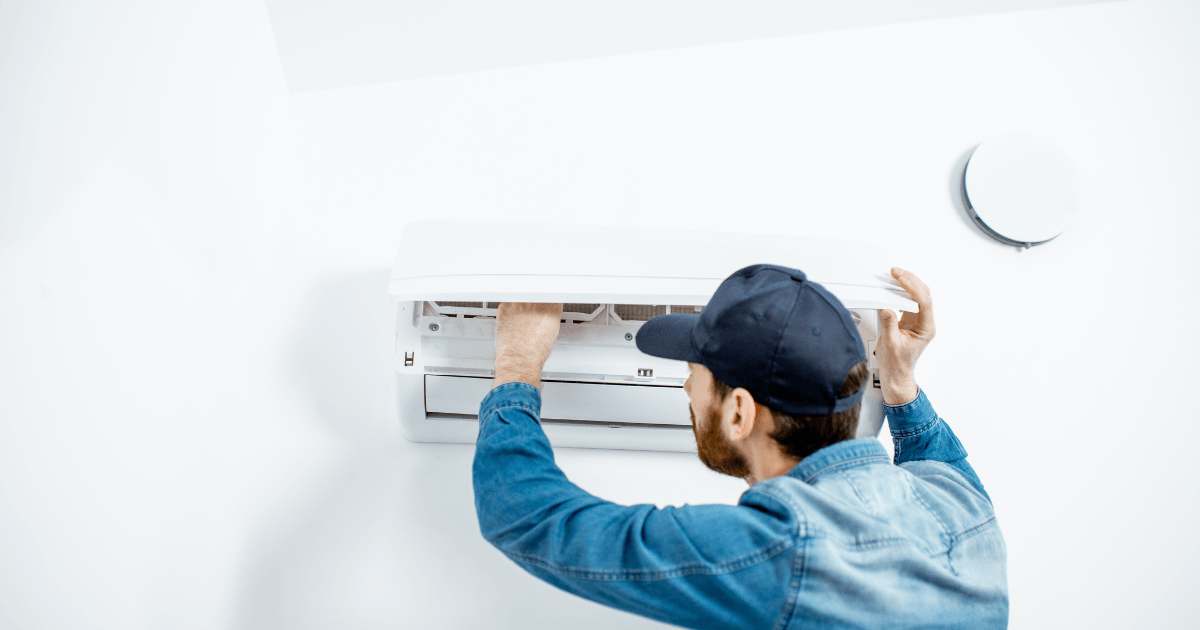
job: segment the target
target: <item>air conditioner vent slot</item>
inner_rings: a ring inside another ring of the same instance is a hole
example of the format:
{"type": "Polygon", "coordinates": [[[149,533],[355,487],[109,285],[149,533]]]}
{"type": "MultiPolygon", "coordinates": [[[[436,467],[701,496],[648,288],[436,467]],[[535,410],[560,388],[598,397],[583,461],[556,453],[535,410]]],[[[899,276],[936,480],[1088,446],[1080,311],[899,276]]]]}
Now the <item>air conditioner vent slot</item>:
{"type": "MultiPolygon", "coordinates": [[[[690,429],[689,399],[682,387],[667,387],[626,383],[602,383],[551,381],[544,380],[542,384],[542,406],[540,416],[542,420],[557,420],[607,425],[675,425],[690,429]]],[[[477,414],[481,403],[492,389],[492,379],[469,376],[424,374],[424,393],[426,418],[431,414],[477,414]]]]}
{"type": "MultiPolygon", "coordinates": [[[[483,309],[496,309],[496,303],[492,302],[472,302],[450,301],[439,301],[435,303],[440,307],[455,307],[483,309]]],[[[564,312],[579,313],[591,313],[598,309],[603,304],[585,304],[569,303],[564,305],[564,312]]]]}
{"type": "MultiPolygon", "coordinates": [[[[628,322],[644,322],[658,315],[669,313],[698,313],[703,309],[703,305],[655,305],[633,304],[595,304],[565,303],[562,321],[569,323],[584,323],[608,325],[617,325],[628,322]]],[[[488,302],[437,301],[425,301],[419,312],[429,316],[440,316],[464,318],[495,318],[498,303],[488,302]]]]}
{"type": "Polygon", "coordinates": [[[656,316],[666,313],[666,306],[662,305],[631,305],[622,304],[618,305],[614,305],[614,312],[622,321],[647,321],[656,316]]]}
{"type": "MultiPolygon", "coordinates": [[[[610,428],[645,429],[665,429],[682,431],[692,433],[691,427],[674,424],[656,424],[615,422],[609,421],[603,422],[580,420],[543,418],[539,420],[541,424],[594,427],[599,426],[610,428]]],[[[474,414],[448,413],[435,412],[426,414],[429,419],[440,420],[461,420],[478,421],[478,415],[474,414]]]]}
{"type": "Polygon", "coordinates": [[[639,305],[617,304],[612,306],[614,312],[621,321],[647,321],[656,316],[669,313],[675,313],[696,314],[700,313],[703,307],[702,305],[639,305]]]}

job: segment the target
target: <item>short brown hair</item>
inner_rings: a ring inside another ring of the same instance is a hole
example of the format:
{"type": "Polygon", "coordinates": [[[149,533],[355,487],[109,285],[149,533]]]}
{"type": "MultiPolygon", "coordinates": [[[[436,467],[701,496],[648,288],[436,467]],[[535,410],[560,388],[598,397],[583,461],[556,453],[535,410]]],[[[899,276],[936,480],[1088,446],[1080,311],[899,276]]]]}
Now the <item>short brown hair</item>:
{"type": "MultiPolygon", "coordinates": [[[[861,405],[861,401],[852,408],[829,415],[806,415],[794,416],[771,410],[777,427],[770,435],[788,456],[801,459],[826,446],[855,437],[861,405]]],[[[845,397],[858,391],[866,385],[869,375],[866,360],[853,367],[844,381],[838,396],[845,397]]],[[[722,403],[734,389],[713,375],[713,393],[722,403]]]]}

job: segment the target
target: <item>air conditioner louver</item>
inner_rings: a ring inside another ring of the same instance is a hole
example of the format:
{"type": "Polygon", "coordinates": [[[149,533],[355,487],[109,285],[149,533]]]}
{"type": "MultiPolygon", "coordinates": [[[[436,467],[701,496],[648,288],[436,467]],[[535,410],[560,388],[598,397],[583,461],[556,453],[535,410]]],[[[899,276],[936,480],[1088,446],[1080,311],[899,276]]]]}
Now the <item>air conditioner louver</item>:
{"type": "MultiPolygon", "coordinates": [[[[703,305],[654,305],[632,304],[584,304],[564,303],[562,321],[572,323],[591,323],[604,325],[619,324],[627,322],[644,322],[658,315],[669,313],[681,313],[698,314],[702,311],[703,305]]],[[[463,318],[495,318],[498,303],[479,302],[443,301],[425,301],[421,311],[426,315],[436,315],[463,318]]]]}

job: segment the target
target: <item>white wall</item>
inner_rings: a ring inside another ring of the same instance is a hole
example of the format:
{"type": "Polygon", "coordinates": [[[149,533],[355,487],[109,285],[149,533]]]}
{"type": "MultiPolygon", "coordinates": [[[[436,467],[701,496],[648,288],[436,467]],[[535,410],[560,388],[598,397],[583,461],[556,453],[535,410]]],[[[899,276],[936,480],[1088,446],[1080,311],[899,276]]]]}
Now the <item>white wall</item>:
{"type": "Polygon", "coordinates": [[[0,620],[2,628],[219,628],[232,622],[251,530],[267,518],[272,496],[329,447],[325,435],[303,423],[305,407],[285,384],[275,331],[293,312],[276,301],[278,271],[269,247],[289,96],[262,3],[133,1],[94,3],[38,0],[0,3],[0,620]]]}
{"type": "Polygon", "coordinates": [[[757,0],[749,4],[712,0],[573,0],[565,3],[552,0],[440,0],[432,3],[419,0],[266,0],[289,87],[293,92],[343,87],[539,63],[554,62],[699,45],[838,30],[955,16],[976,15],[1100,2],[1109,0],[844,0],[834,2],[797,2],[793,0],[757,0]]]}
{"type": "MultiPolygon", "coordinates": [[[[0,55],[0,383],[0,627],[64,628],[653,627],[657,625],[566,596],[528,576],[481,541],[473,516],[469,446],[410,444],[398,436],[391,397],[386,273],[405,222],[420,218],[494,218],[777,232],[885,241],[934,288],[940,334],[923,358],[918,378],[964,442],[995,503],[1010,549],[1012,627],[1186,627],[1195,616],[1197,473],[1192,456],[1198,432],[1185,387],[1196,380],[1197,335],[1186,317],[1197,308],[1196,201],[1186,194],[1197,168],[1200,12],[1193,3],[1122,2],[710,46],[292,95],[286,130],[284,89],[263,9],[231,3],[200,10],[128,4],[60,22],[51,8],[29,7],[0,40],[24,56],[0,55]],[[1015,127],[1039,132],[1064,147],[1081,171],[1085,207],[1078,224],[1050,245],[1019,253],[979,235],[957,204],[956,176],[974,145],[1015,127]],[[62,56],[68,42],[93,54],[62,56]]],[[[683,455],[562,450],[558,459],[571,478],[603,497],[625,502],[733,502],[742,488],[683,455]]]]}
{"type": "MultiPolygon", "coordinates": [[[[1184,389],[1197,378],[1195,329],[1183,318],[1197,306],[1196,203],[1186,188],[1197,167],[1200,49],[1190,35],[1200,23],[1195,4],[1118,3],[1074,8],[956,19],[573,62],[293,95],[287,173],[280,202],[294,261],[369,269],[386,267],[405,221],[421,218],[500,218],[794,233],[885,241],[935,290],[940,335],[923,358],[918,378],[959,434],[993,497],[1009,544],[1013,627],[1182,627],[1199,609],[1189,593],[1200,584],[1186,569],[1200,558],[1190,524],[1197,515],[1196,416],[1184,389]],[[1050,245],[1022,252],[992,242],[971,225],[957,202],[957,180],[967,154],[987,137],[1019,127],[1042,134],[1067,150],[1082,174],[1085,208],[1077,225],[1050,245]]],[[[541,592],[534,580],[498,562],[469,589],[488,602],[479,612],[456,610],[466,620],[501,619],[515,627],[523,618],[496,603],[541,592]]],[[[428,463],[423,475],[458,480],[443,491],[468,521],[467,448],[454,459],[428,463]]],[[[612,492],[602,473],[608,459],[569,455],[562,464],[599,494],[612,492]]],[[[435,555],[411,565],[423,580],[456,580],[465,567],[435,555]]],[[[402,596],[414,611],[437,611],[443,603],[402,596]]],[[[689,471],[680,494],[696,491],[705,478],[689,471]]],[[[458,544],[476,545],[473,529],[465,526],[458,544]]],[[[490,252],[465,255],[503,256],[503,242],[490,252]]]]}

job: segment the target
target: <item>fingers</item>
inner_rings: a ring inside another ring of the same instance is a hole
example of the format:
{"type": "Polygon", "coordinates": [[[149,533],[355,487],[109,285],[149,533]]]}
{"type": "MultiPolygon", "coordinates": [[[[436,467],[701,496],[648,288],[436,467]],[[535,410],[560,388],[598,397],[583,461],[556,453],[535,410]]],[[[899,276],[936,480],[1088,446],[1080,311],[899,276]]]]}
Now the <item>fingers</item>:
{"type": "Polygon", "coordinates": [[[510,313],[562,314],[564,303],[541,303],[519,302],[500,302],[497,308],[497,312],[499,316],[510,313]]]}
{"type": "Polygon", "coordinates": [[[564,303],[505,302],[498,305],[497,310],[497,325],[503,327],[511,326],[522,327],[528,327],[534,322],[540,322],[547,327],[552,324],[556,331],[560,324],[564,309],[564,303]]]}
{"type": "Polygon", "coordinates": [[[892,275],[919,305],[924,305],[927,301],[932,307],[932,302],[929,288],[916,275],[909,271],[904,270],[898,267],[894,267],[890,270],[892,275]]]}
{"type": "Polygon", "coordinates": [[[927,336],[932,337],[935,331],[931,293],[927,285],[914,274],[898,267],[892,267],[891,274],[918,305],[920,311],[911,317],[906,313],[901,324],[915,333],[923,337],[927,336]]]}

